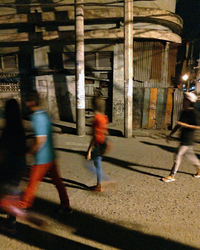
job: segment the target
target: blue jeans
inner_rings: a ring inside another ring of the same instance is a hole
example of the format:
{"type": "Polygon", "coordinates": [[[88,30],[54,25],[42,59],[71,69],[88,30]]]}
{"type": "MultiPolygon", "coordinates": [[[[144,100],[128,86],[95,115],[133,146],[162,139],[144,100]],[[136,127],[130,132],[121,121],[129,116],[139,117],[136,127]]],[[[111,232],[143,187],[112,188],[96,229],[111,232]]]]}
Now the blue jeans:
{"type": "Polygon", "coordinates": [[[96,168],[97,180],[97,184],[100,184],[102,181],[102,169],[101,165],[102,157],[100,156],[96,156],[94,159],[93,157],[94,165],[96,168]]]}

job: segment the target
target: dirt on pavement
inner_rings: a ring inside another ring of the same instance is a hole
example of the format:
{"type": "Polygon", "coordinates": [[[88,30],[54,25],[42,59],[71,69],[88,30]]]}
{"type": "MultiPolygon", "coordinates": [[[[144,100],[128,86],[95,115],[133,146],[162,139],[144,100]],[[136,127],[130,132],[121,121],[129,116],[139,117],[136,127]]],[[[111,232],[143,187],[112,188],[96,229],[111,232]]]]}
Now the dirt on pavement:
{"type": "MultiPolygon", "coordinates": [[[[1,230],[0,239],[0,249],[109,249],[183,249],[200,249],[200,220],[199,216],[200,204],[200,180],[192,177],[196,170],[185,158],[176,176],[176,181],[172,183],[164,183],[160,181],[161,177],[168,175],[173,163],[173,157],[178,144],[177,140],[171,141],[168,145],[163,137],[154,138],[137,136],[129,139],[121,137],[111,137],[112,143],[111,151],[104,157],[103,166],[103,171],[118,183],[117,185],[106,189],[105,192],[99,193],[89,191],[86,187],[96,184],[96,177],[89,172],[85,166],[85,154],[91,136],[79,137],[74,135],[55,133],[55,147],[60,170],[64,183],[66,184],[72,207],[74,211],[72,215],[60,216],[53,211],[59,203],[58,193],[47,176],[41,184],[37,192],[37,198],[33,208],[39,216],[47,221],[49,227],[44,231],[30,225],[18,222],[18,233],[12,236],[1,230]]],[[[200,146],[196,142],[195,147],[196,154],[200,154],[200,146]]],[[[3,214],[0,220],[4,220],[3,214]]]]}

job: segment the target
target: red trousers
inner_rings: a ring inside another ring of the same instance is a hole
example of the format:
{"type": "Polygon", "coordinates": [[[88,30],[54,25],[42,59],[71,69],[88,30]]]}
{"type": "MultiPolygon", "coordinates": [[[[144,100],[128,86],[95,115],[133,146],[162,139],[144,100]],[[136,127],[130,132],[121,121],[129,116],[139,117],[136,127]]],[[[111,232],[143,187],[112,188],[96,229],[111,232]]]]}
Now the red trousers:
{"type": "Polygon", "coordinates": [[[45,164],[37,165],[32,166],[31,172],[30,173],[30,177],[28,185],[23,195],[21,203],[21,207],[26,208],[28,208],[32,206],[35,196],[36,190],[39,184],[42,180],[45,175],[49,172],[51,178],[53,183],[56,187],[58,191],[61,203],[62,208],[68,207],[70,206],[69,201],[69,200],[66,189],[59,175],[56,163],[55,164],[55,161],[45,164]]]}

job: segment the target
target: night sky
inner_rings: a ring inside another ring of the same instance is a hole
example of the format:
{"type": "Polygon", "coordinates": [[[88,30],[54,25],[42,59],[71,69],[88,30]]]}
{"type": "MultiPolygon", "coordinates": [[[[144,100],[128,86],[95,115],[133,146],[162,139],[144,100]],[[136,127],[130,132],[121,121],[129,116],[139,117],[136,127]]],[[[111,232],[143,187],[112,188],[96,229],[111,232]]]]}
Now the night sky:
{"type": "Polygon", "coordinates": [[[178,15],[182,17],[184,21],[184,25],[183,36],[186,40],[191,40],[200,38],[200,0],[179,0],[177,4],[177,9],[176,11],[178,15]]]}

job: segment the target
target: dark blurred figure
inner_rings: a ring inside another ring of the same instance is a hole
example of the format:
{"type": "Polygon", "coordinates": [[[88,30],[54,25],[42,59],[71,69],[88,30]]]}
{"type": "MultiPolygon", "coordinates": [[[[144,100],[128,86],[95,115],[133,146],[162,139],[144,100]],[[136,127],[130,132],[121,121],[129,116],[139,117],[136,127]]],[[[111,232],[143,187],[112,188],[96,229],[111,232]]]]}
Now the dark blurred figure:
{"type": "Polygon", "coordinates": [[[195,107],[195,104],[198,98],[195,93],[189,92],[185,92],[184,94],[183,105],[183,109],[181,113],[180,118],[176,125],[171,132],[167,138],[167,142],[175,132],[180,129],[181,130],[180,139],[180,144],[178,148],[170,174],[170,175],[161,179],[164,182],[172,182],[176,180],[175,177],[176,174],[182,161],[184,156],[186,156],[193,164],[195,166],[198,168],[198,172],[193,176],[200,179],[200,162],[196,155],[195,155],[193,147],[194,141],[195,130],[199,130],[200,128],[199,124],[198,113],[195,107]]]}
{"type": "Polygon", "coordinates": [[[23,195],[22,200],[19,204],[21,208],[30,208],[34,201],[36,191],[39,184],[49,171],[49,174],[58,191],[61,203],[59,208],[57,210],[58,213],[63,213],[67,214],[72,212],[72,209],[70,207],[69,200],[66,189],[60,177],[57,166],[53,143],[52,133],[51,126],[51,122],[49,116],[45,111],[41,109],[40,104],[40,99],[37,91],[32,91],[27,95],[26,102],[26,107],[29,108],[32,113],[31,116],[31,120],[34,132],[35,139],[34,143],[32,147],[28,153],[34,156],[34,164],[31,169],[29,182],[27,187],[23,195]]]}
{"type": "MultiPolygon", "coordinates": [[[[13,201],[19,197],[19,184],[24,171],[26,166],[25,154],[26,152],[26,141],[24,128],[22,122],[20,110],[18,103],[15,99],[11,99],[6,101],[4,114],[5,122],[2,134],[0,138],[0,191],[0,200],[1,207],[9,213],[9,207],[13,201]]],[[[15,216],[10,214],[8,217],[8,226],[11,230],[15,228],[16,221],[15,216]]]]}
{"type": "Polygon", "coordinates": [[[25,131],[22,122],[21,115],[18,103],[15,99],[11,99],[6,102],[5,107],[5,111],[4,115],[5,121],[5,125],[0,139],[1,161],[1,173],[0,178],[1,182],[4,180],[14,184],[18,184],[21,178],[22,174],[25,169],[26,163],[25,159],[26,149],[26,142],[25,131]]]}

